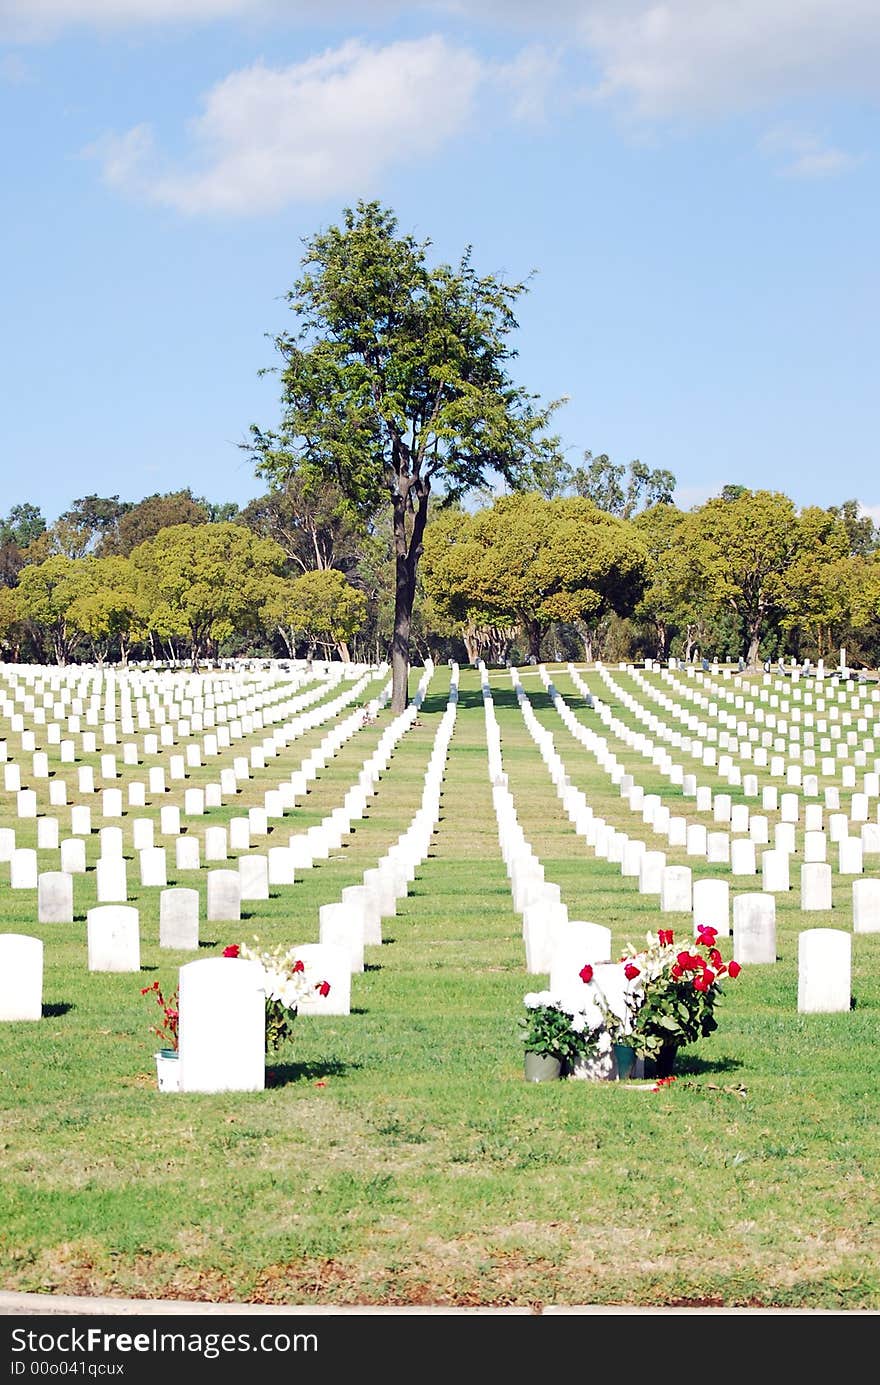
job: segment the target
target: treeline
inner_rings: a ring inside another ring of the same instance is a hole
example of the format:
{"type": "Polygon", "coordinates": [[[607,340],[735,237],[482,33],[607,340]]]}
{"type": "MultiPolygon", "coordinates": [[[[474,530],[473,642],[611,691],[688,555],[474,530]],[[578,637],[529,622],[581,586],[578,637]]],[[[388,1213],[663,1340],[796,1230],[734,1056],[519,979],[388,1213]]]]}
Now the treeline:
{"type": "MultiPolygon", "coordinates": [[[[713,658],[758,664],[786,653],[800,660],[833,657],[844,644],[851,665],[880,665],[880,533],[853,499],[829,508],[798,507],[783,493],[732,486],[687,512],[674,505],[675,477],[633,461],[625,468],[588,452],[577,468],[554,464],[532,474],[529,488],[467,506],[432,496],[424,533],[411,637],[416,655],[493,663],[567,659],[713,658]]],[[[307,484],[295,475],[241,509],[178,491],[127,504],[114,497],[84,496],[50,525],[34,505],[15,506],[0,524],[0,652],[5,660],[119,662],[140,659],[204,661],[233,656],[336,657],[370,662],[388,658],[394,630],[395,560],[392,524],[380,504],[369,518],[333,482],[307,484]]]]}

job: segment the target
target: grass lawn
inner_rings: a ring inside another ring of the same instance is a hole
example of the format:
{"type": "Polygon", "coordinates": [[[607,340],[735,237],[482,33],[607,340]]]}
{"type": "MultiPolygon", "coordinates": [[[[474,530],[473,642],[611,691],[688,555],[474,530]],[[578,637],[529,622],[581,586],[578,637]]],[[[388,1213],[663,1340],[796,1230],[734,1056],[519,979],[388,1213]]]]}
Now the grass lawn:
{"type": "MultiPolygon", "coordinates": [[[[837,876],[831,913],[801,915],[797,887],[777,899],[777,963],[745,969],[718,1004],[718,1033],[679,1054],[676,1081],[661,1090],[598,1082],[525,1083],[519,1024],[524,993],[547,982],[526,972],[522,929],[501,858],[488,771],[483,703],[476,671],[463,667],[440,816],[430,855],[352,982],[351,1015],[301,1016],[262,1093],[160,1094],[156,1085],[152,1006],[139,990],[157,978],[167,992],[191,955],[158,948],[158,889],[140,889],[130,844],[130,816],[159,816],[158,801],[126,812],[130,896],[141,915],[141,974],[88,973],[84,913],[93,903],[97,831],[88,840],[88,873],[76,878],[74,924],[37,925],[35,891],[9,889],[9,865],[0,867],[1,928],[45,941],[44,1016],[40,1022],[0,1024],[0,1280],[11,1291],[255,1303],[499,1305],[567,1304],[702,1305],[880,1309],[880,1142],[876,1054],[880,1032],[880,933],[853,936],[853,1010],[843,1015],[797,1013],[797,939],[806,925],[852,929],[851,882],[837,876]]],[[[690,915],[659,915],[657,903],[575,835],[517,705],[508,673],[491,673],[505,769],[523,829],[573,917],[609,925],[616,950],[662,925],[690,938],[690,915]]],[[[449,669],[438,667],[418,720],[399,745],[364,818],[339,850],[263,901],[244,904],[242,925],[200,925],[202,957],[257,933],[266,945],[317,941],[319,905],[336,900],[404,831],[421,801],[423,775],[449,689],[449,669]]],[[[535,672],[520,673],[539,720],[552,730],[572,780],[609,823],[649,834],[594,759],[565,728],[535,672]]],[[[308,798],[251,845],[279,845],[338,806],[391,717],[387,710],[350,740],[313,783],[308,798]]],[[[243,783],[235,805],[209,811],[199,824],[224,822],[261,802],[264,790],[296,769],[322,735],[314,728],[243,783]]],[[[694,804],[612,735],[614,751],[647,789],[696,822],[694,804]]],[[[562,667],[550,666],[553,682],[586,725],[603,729],[562,667]]],[[[649,844],[706,877],[728,874],[654,838],[649,844]]],[[[15,817],[15,793],[2,792],[0,826],[16,826],[18,845],[36,845],[15,817]]],[[[587,671],[587,683],[631,726],[633,716],[587,671]]],[[[176,873],[170,852],[168,884],[198,885],[204,906],[204,877],[176,873]]],[[[211,764],[189,771],[188,788],[217,777],[211,764]]],[[[225,763],[263,740],[261,731],[226,753],[225,763]]],[[[184,784],[171,782],[162,802],[182,802],[184,784]]],[[[121,766],[120,786],[144,768],[121,766]]],[[[637,691],[625,672],[614,671],[621,688],[637,691]]]]}

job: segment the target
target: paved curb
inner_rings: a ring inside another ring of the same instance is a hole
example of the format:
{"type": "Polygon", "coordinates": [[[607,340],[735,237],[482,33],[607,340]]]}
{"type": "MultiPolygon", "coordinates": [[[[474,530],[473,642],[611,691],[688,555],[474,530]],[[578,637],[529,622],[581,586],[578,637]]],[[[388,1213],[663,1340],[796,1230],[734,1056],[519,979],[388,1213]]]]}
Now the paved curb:
{"type": "Polygon", "coordinates": [[[150,1300],[43,1294],[0,1292],[0,1316],[46,1316],[57,1315],[80,1316],[279,1316],[283,1317],[400,1316],[474,1316],[531,1317],[667,1315],[776,1315],[880,1315],[880,1310],[717,1307],[600,1305],[547,1305],[531,1307],[473,1307],[398,1305],[319,1305],[303,1304],[281,1305],[226,1303],[179,1300],[150,1300]]]}

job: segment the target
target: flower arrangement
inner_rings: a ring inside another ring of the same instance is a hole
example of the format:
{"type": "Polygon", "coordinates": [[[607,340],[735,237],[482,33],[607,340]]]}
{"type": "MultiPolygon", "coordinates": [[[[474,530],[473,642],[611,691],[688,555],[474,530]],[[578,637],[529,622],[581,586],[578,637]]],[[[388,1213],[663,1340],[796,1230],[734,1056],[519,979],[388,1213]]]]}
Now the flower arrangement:
{"type": "Polygon", "coordinates": [[[624,995],[626,1014],[622,1016],[608,1010],[605,1018],[614,1041],[632,1047],[638,1056],[656,1061],[663,1051],[674,1050],[708,1035],[716,1029],[715,1006],[721,993],[723,978],[739,976],[742,967],[735,961],[725,962],[717,945],[717,929],[699,924],[695,942],[688,948],[676,946],[672,930],[662,929],[655,935],[647,933],[647,947],[637,951],[629,944],[622,958],[627,986],[624,995]]]}
{"type": "Polygon", "coordinates": [[[572,997],[563,998],[548,991],[527,993],[524,998],[527,1014],[519,1020],[525,1051],[557,1058],[565,1069],[570,1069],[579,1060],[609,1047],[603,1009],[589,993],[580,1003],[572,997]]]}
{"type": "Polygon", "coordinates": [[[266,1046],[268,1051],[276,1053],[292,1035],[294,1023],[302,1000],[316,990],[323,998],[330,993],[330,984],[325,980],[315,982],[310,976],[304,963],[295,957],[294,950],[287,950],[282,946],[269,950],[259,949],[259,939],[255,936],[253,940],[255,947],[244,944],[233,944],[224,948],[223,957],[241,958],[260,961],[266,974],[266,1046]]]}
{"type": "Polygon", "coordinates": [[[141,989],[141,996],[152,995],[162,1011],[162,1021],[150,1027],[150,1031],[160,1039],[162,1047],[177,1052],[179,1040],[179,993],[177,989],[166,999],[161,989],[159,981],[155,980],[151,985],[141,989]]]}

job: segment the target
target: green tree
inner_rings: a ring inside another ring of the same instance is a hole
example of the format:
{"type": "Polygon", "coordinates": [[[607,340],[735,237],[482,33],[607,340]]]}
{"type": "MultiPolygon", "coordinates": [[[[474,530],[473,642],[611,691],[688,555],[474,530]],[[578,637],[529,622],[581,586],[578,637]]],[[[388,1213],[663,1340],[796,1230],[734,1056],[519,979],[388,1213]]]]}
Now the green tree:
{"type": "Polygon", "coordinates": [[[363,528],[338,485],[331,480],[312,480],[300,473],[293,473],[281,486],[250,502],[241,513],[240,520],[255,532],[279,543],[292,565],[302,572],[336,567],[349,572],[356,563],[358,554],[357,543],[363,532],[363,528]]]}
{"type": "Polygon", "coordinates": [[[307,480],[336,480],[353,509],[364,517],[375,513],[384,499],[393,512],[395,603],[391,658],[393,683],[392,708],[397,713],[406,706],[412,614],[432,488],[453,499],[496,477],[516,488],[535,461],[558,450],[545,430],[554,405],[543,407],[509,376],[515,305],[527,286],[477,274],[468,249],[456,267],[427,264],[428,243],[398,233],[397,217],[377,202],[362,202],[343,213],[343,224],[317,234],[307,243],[302,274],[286,297],[298,320],[296,332],[274,338],[281,360],[282,420],[275,433],[252,427],[249,446],[259,475],[278,487],[297,473],[307,480]]]}
{"type": "Polygon", "coordinates": [[[651,469],[637,459],[630,462],[628,467],[612,463],[606,453],[596,457],[588,450],[584,455],[584,465],[572,471],[570,483],[577,494],[591,500],[602,510],[625,519],[633,517],[639,509],[671,503],[676,484],[676,477],[669,470],[651,469]]]}
{"type": "Polygon", "coordinates": [[[748,666],[755,670],[759,665],[761,643],[783,611],[784,578],[798,545],[797,515],[793,502],[780,492],[742,490],[734,496],[713,498],[700,508],[689,513],[680,538],[693,569],[692,580],[702,585],[704,605],[714,603],[726,606],[742,621],[748,666]]]}
{"type": "Polygon", "coordinates": [[[81,536],[82,551],[99,552],[103,549],[110,549],[114,547],[120,520],[132,507],[131,502],[121,502],[118,494],[111,497],[100,497],[94,493],[75,500],[71,508],[60,516],[60,520],[77,530],[81,536]]]}
{"type": "Polygon", "coordinates": [[[107,557],[86,559],[85,579],[82,590],[71,603],[68,612],[71,623],[87,636],[97,663],[103,663],[112,645],[116,645],[122,665],[128,664],[131,641],[143,632],[142,606],[138,596],[136,571],[129,559],[113,554],[107,557]]]}
{"type": "Polygon", "coordinates": [[[18,616],[29,625],[36,643],[41,643],[59,665],[67,664],[82,641],[83,633],[76,625],[70,614],[73,603],[88,587],[87,567],[82,561],[63,554],[55,554],[41,563],[29,565],[22,570],[16,591],[18,616]]]}
{"type": "Polygon", "coordinates": [[[208,523],[211,518],[207,505],[199,500],[187,488],[176,492],[151,495],[136,503],[120,517],[115,535],[107,535],[102,546],[103,555],[117,554],[127,556],[142,543],[158,534],[163,529],[183,524],[200,525],[208,523]]]}
{"type": "Polygon", "coordinates": [[[279,572],[285,559],[282,550],[273,541],[259,538],[242,525],[227,523],[191,525],[186,523],[165,528],[134,550],[130,559],[137,576],[138,596],[145,624],[164,637],[185,636],[188,641],[193,668],[203,656],[216,655],[219,643],[232,635],[259,628],[261,611],[272,577],[279,572]]]}
{"type": "Polygon", "coordinates": [[[501,497],[492,507],[468,517],[454,516],[435,526],[426,540],[424,585],[441,612],[477,628],[514,622],[526,632],[530,658],[540,659],[542,640],[551,625],[557,622],[577,624],[587,644],[594,627],[612,613],[629,614],[640,596],[648,565],[647,552],[632,525],[598,509],[592,502],[575,496],[547,501],[536,492],[501,497]]]}
{"type": "Polygon", "coordinates": [[[349,641],[364,622],[367,604],[365,595],[350,585],[342,574],[334,569],[308,571],[293,579],[279,579],[272,586],[262,609],[265,622],[280,632],[290,655],[294,656],[297,636],[306,639],[308,658],[313,656],[317,643],[327,648],[335,646],[344,662],[350,662],[349,641]]]}

